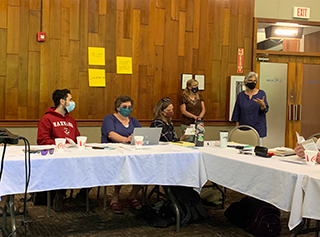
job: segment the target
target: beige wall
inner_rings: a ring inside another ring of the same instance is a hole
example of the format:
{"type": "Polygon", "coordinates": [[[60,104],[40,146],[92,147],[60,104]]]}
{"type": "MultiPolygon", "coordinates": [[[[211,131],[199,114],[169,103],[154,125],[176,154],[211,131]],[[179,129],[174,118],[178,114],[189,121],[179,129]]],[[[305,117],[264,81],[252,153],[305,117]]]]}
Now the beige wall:
{"type": "MultiPolygon", "coordinates": [[[[28,139],[31,145],[36,145],[37,133],[37,128],[33,128],[17,127],[12,128],[8,127],[7,129],[12,133],[26,138],[28,139]]],[[[101,138],[101,136],[100,127],[79,127],[79,130],[81,134],[88,137],[88,142],[91,143],[99,143],[101,138]]],[[[205,139],[206,140],[219,140],[219,131],[222,130],[226,130],[230,131],[233,127],[234,126],[206,126],[205,139]]],[[[175,129],[177,133],[178,136],[181,136],[180,126],[176,126],[175,129]]],[[[19,144],[23,144],[21,140],[19,144]]]]}
{"type": "Polygon", "coordinates": [[[285,19],[289,20],[294,18],[292,18],[293,12],[293,7],[306,7],[310,8],[310,19],[307,21],[320,21],[320,0],[303,0],[305,1],[297,0],[255,0],[255,17],[264,18],[285,19]]]}

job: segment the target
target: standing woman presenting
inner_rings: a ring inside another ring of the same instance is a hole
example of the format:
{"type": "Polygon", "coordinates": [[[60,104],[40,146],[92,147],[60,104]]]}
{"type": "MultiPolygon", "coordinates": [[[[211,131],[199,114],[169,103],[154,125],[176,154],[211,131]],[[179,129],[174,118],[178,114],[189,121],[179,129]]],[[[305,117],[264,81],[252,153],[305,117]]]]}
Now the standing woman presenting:
{"type": "MultiPolygon", "coordinates": [[[[180,107],[182,115],[181,124],[181,131],[183,135],[185,131],[190,125],[191,124],[195,124],[197,120],[198,119],[202,119],[205,114],[206,110],[205,109],[205,104],[203,98],[198,92],[198,83],[195,79],[191,79],[187,81],[186,87],[180,99],[180,107]]],[[[194,141],[194,136],[190,136],[186,141],[194,141]]]]}
{"type": "Polygon", "coordinates": [[[233,112],[232,119],[230,120],[237,122],[235,126],[244,125],[248,125],[254,128],[259,134],[261,138],[266,137],[267,133],[266,120],[266,113],[268,112],[269,106],[267,102],[265,91],[255,88],[258,81],[258,74],[254,72],[249,72],[244,79],[244,83],[246,87],[246,90],[241,92],[237,95],[237,98],[233,112]]]}

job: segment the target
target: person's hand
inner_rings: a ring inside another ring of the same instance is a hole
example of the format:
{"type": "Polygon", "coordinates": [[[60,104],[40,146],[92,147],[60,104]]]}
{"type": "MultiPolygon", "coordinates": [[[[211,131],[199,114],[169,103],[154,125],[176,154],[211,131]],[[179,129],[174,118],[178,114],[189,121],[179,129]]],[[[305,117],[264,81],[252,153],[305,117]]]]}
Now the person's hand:
{"type": "Polygon", "coordinates": [[[317,153],[316,162],[319,163],[320,163],[320,152],[317,153]]]}
{"type": "Polygon", "coordinates": [[[184,141],[190,137],[190,135],[186,135],[184,134],[180,139],[180,141],[184,141]]]}
{"type": "Polygon", "coordinates": [[[264,100],[265,96],[264,95],[262,99],[256,98],[258,99],[254,99],[252,100],[259,104],[262,110],[264,110],[266,107],[264,100]]]}
{"type": "MultiPolygon", "coordinates": [[[[305,157],[305,155],[304,150],[305,150],[301,144],[297,143],[295,148],[294,149],[294,150],[296,154],[297,155],[301,158],[305,157]]],[[[317,156],[317,160],[318,162],[318,158],[319,152],[317,156]]],[[[319,156],[319,160],[320,162],[320,158],[319,156]]]]}
{"type": "Polygon", "coordinates": [[[133,135],[132,133],[128,138],[127,136],[127,143],[131,143],[131,142],[133,135]]]}

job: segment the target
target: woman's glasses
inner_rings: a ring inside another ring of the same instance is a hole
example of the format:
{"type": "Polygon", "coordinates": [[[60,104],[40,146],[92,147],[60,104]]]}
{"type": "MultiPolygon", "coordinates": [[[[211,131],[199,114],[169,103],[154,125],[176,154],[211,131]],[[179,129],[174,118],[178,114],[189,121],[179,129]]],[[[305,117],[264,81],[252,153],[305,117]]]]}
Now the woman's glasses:
{"type": "Polygon", "coordinates": [[[123,105],[122,108],[127,109],[125,108],[132,109],[132,106],[123,105]]]}
{"type": "Polygon", "coordinates": [[[161,98],[162,102],[166,103],[164,102],[171,102],[171,100],[168,96],[167,98],[162,98],[162,100],[161,98]]]}

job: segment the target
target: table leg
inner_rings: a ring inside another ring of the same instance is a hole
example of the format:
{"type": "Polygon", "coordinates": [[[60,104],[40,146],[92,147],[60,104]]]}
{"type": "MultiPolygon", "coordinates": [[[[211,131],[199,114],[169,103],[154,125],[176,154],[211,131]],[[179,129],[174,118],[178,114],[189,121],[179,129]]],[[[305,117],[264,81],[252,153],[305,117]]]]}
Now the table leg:
{"type": "Polygon", "coordinates": [[[6,199],[3,209],[3,229],[6,235],[8,234],[7,229],[7,204],[9,201],[9,196],[7,196],[6,199]]]}
{"type": "Polygon", "coordinates": [[[47,191],[47,217],[50,217],[51,213],[51,191],[47,191]]]}
{"type": "Polygon", "coordinates": [[[104,197],[103,206],[103,210],[106,210],[107,194],[107,186],[105,186],[104,189],[104,197]]]}
{"type": "Polygon", "coordinates": [[[171,190],[169,186],[163,186],[163,188],[167,194],[172,203],[174,207],[174,209],[176,216],[176,232],[179,232],[180,230],[180,213],[179,209],[177,205],[177,201],[173,194],[172,194],[171,190]]]}
{"type": "Polygon", "coordinates": [[[86,190],[86,212],[89,212],[89,198],[88,194],[89,192],[87,187],[86,190]]]}
{"type": "MultiPolygon", "coordinates": [[[[320,225],[319,227],[320,222],[318,219],[316,222],[316,228],[319,229],[320,225]]],[[[319,230],[316,231],[314,236],[317,237],[319,236],[319,230]]]]}
{"type": "Polygon", "coordinates": [[[14,202],[14,195],[10,195],[9,197],[10,201],[9,199],[10,213],[11,217],[12,231],[13,234],[11,235],[14,237],[16,237],[16,226],[15,217],[14,202]]]}

